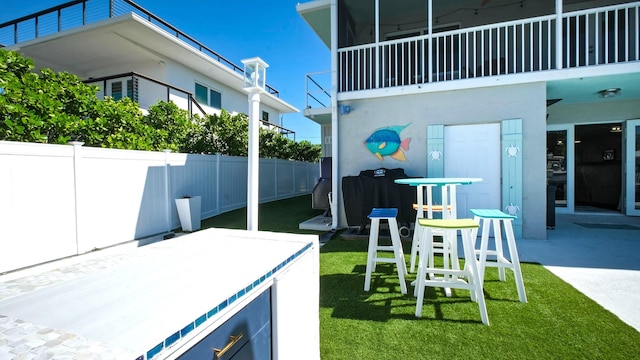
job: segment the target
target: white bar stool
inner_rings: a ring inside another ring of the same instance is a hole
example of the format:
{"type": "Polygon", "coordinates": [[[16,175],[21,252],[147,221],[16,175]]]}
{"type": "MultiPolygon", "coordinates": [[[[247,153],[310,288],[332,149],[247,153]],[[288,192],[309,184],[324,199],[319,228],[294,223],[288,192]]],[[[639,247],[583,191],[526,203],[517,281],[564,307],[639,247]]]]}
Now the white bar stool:
{"type": "Polygon", "coordinates": [[[464,268],[460,270],[457,264],[452,264],[452,268],[436,268],[432,261],[428,261],[429,257],[424,250],[420,253],[416,286],[417,294],[416,317],[421,317],[424,298],[425,286],[448,288],[470,289],[471,300],[478,302],[482,323],[489,325],[482,283],[474,250],[473,234],[478,228],[478,223],[471,219],[419,219],[419,225],[424,227],[421,245],[421,249],[427,249],[433,252],[433,231],[437,230],[445,232],[445,241],[456,241],[458,230],[462,236],[462,243],[466,260],[464,268]],[[460,277],[466,277],[466,281],[460,277]]]}
{"type": "Polygon", "coordinates": [[[396,219],[398,211],[397,208],[373,208],[368,217],[371,221],[368,249],[368,258],[366,268],[366,273],[364,287],[365,292],[370,290],[371,274],[375,271],[376,263],[392,263],[396,264],[402,294],[407,294],[407,286],[405,281],[405,277],[407,271],[396,219]],[[392,246],[383,246],[379,245],[379,228],[380,220],[387,220],[391,237],[392,246]],[[391,251],[395,254],[393,258],[387,257],[378,257],[377,251],[391,251]]]}
{"type": "Polygon", "coordinates": [[[512,221],[517,216],[509,215],[499,210],[489,209],[471,209],[470,211],[474,216],[475,222],[482,227],[482,231],[480,249],[475,250],[475,253],[478,257],[481,282],[484,278],[485,266],[498,267],[499,279],[505,282],[505,268],[510,268],[514,273],[519,299],[522,303],[526,303],[527,301],[517,249],[512,225],[512,221]],[[502,238],[502,226],[504,226],[511,261],[505,258],[503,253],[502,238]],[[488,250],[489,236],[491,225],[493,223],[495,250],[488,250]],[[495,256],[495,260],[488,260],[486,256],[495,256]]]}

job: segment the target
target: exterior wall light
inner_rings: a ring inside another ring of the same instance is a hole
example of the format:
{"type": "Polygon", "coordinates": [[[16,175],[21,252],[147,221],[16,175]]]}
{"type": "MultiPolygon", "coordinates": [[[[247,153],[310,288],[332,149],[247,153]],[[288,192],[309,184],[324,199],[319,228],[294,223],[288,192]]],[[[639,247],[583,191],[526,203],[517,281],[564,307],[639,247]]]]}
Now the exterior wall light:
{"type": "Polygon", "coordinates": [[[610,89],[605,89],[598,92],[599,96],[602,98],[609,98],[617,96],[620,94],[621,90],[620,88],[608,88],[610,89]]]}

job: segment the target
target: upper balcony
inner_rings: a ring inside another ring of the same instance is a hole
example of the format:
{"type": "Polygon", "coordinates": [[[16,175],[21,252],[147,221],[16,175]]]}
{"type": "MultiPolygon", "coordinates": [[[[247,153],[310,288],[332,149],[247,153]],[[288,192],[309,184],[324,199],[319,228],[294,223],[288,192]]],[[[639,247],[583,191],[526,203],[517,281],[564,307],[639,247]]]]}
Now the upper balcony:
{"type": "MultiPolygon", "coordinates": [[[[50,68],[55,71],[68,71],[101,88],[98,97],[110,96],[114,98],[129,97],[136,101],[143,111],[159,101],[172,101],[181,108],[198,115],[219,114],[221,105],[207,104],[207,100],[194,95],[194,83],[199,80],[211,79],[221,86],[229,113],[244,112],[243,67],[237,65],[157,16],[130,0],[74,0],[19,18],[0,24],[0,47],[18,51],[25,56],[33,59],[36,68],[50,68]]],[[[278,114],[296,112],[296,108],[281,99],[277,90],[267,84],[262,104],[276,110],[278,114]]],[[[266,118],[261,119],[263,126],[295,139],[295,132],[270,122],[266,111],[266,118]]],[[[204,92],[204,97],[212,96],[210,89],[204,92]]],[[[272,116],[271,121],[277,121],[279,116],[272,116]]]]}
{"type": "MultiPolygon", "coordinates": [[[[596,1],[564,0],[561,11],[554,0],[524,1],[502,0],[432,0],[432,16],[425,1],[406,0],[400,4],[391,0],[366,1],[338,0],[337,35],[337,92],[342,93],[369,90],[387,89],[411,85],[428,86],[432,84],[516,74],[539,74],[553,70],[582,68],[613,64],[637,63],[640,59],[640,1],[596,1]]],[[[331,41],[326,30],[328,13],[327,2],[315,1],[297,7],[300,13],[328,45],[331,41]]]]}
{"type": "MultiPolygon", "coordinates": [[[[162,30],[174,38],[212,59],[232,73],[243,75],[244,68],[237,65],[218,53],[182,31],[130,0],[73,0],[60,5],[49,8],[39,12],[0,24],[0,47],[14,47],[43,38],[53,36],[67,31],[84,27],[88,28],[92,25],[109,19],[113,19],[127,14],[131,14],[162,30]]],[[[279,92],[267,84],[266,91],[275,97],[279,97],[279,92]]],[[[110,44],[94,44],[105,47],[110,44]]],[[[115,59],[109,59],[112,63],[115,59]]]]}

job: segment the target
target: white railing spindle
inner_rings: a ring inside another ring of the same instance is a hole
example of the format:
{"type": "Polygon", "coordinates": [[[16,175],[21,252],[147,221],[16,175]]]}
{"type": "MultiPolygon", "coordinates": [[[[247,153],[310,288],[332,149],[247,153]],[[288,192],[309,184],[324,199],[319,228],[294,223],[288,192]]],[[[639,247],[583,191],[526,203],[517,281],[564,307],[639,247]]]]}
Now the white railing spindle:
{"type": "Polygon", "coordinates": [[[635,61],[640,61],[640,1],[617,5],[549,15],[438,33],[339,49],[339,91],[350,91],[402,86],[413,84],[456,80],[474,77],[485,77],[500,74],[512,74],[635,61]]]}

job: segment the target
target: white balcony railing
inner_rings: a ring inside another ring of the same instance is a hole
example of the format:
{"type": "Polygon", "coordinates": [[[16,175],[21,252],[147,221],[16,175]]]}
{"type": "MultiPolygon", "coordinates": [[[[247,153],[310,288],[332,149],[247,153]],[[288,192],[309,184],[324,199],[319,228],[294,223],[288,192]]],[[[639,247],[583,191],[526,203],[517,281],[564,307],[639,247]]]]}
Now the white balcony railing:
{"type": "Polygon", "coordinates": [[[465,79],[507,74],[528,73],[556,69],[640,61],[640,1],[626,4],[567,13],[562,16],[561,33],[558,33],[556,16],[552,15],[494,24],[396,40],[338,49],[338,91],[344,92],[465,79]]]}

